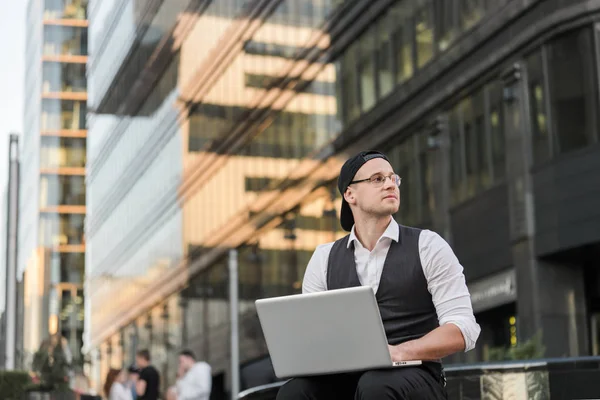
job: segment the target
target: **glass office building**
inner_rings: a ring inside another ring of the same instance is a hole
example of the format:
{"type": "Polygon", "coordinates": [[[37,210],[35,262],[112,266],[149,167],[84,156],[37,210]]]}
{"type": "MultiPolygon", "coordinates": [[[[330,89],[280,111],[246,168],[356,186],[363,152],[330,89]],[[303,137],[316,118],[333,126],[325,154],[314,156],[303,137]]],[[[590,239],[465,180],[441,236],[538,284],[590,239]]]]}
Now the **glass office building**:
{"type": "Polygon", "coordinates": [[[344,236],[338,221],[340,197],[334,184],[341,164],[350,154],[369,147],[387,152],[402,178],[400,223],[436,230],[451,243],[464,267],[476,315],[483,329],[477,350],[448,358],[447,363],[493,360],[498,348],[513,347],[541,333],[546,356],[598,354],[600,298],[595,261],[600,251],[600,193],[597,115],[600,30],[595,25],[600,8],[592,1],[440,0],[273,0],[155,1],[116,0],[90,2],[89,119],[86,278],[86,351],[93,355],[95,384],[101,384],[108,369],[132,363],[136,349],[148,348],[166,384],[174,382],[178,349],[190,348],[213,366],[215,392],[224,393],[230,388],[227,249],[239,249],[240,341],[242,388],[252,384],[243,373],[268,355],[253,303],[256,298],[299,293],[304,270],[316,245],[344,236]]]}
{"type": "Polygon", "coordinates": [[[83,295],[85,244],[83,224],[85,217],[86,120],[87,108],[86,78],[87,48],[87,0],[30,0],[27,7],[26,41],[25,106],[20,200],[19,271],[24,277],[24,309],[22,362],[25,367],[29,366],[33,353],[39,348],[41,341],[57,333],[67,339],[76,364],[84,362],[81,355],[84,316],[83,295]]]}

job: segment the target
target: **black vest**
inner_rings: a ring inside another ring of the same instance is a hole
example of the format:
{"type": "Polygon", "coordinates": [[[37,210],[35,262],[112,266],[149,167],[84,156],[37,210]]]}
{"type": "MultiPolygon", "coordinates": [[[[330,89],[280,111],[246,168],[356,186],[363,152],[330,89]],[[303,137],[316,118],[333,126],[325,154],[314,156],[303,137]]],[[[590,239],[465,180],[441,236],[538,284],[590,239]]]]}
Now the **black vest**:
{"type": "MultiPolygon", "coordinates": [[[[422,337],[439,326],[438,318],[421,264],[418,243],[421,230],[414,228],[399,225],[399,242],[392,240],[384,265],[376,297],[389,344],[395,345],[407,341],[422,337]]],[[[357,273],[354,252],[354,242],[348,248],[349,235],[335,242],[329,256],[327,272],[327,290],[361,286],[357,273]]]]}

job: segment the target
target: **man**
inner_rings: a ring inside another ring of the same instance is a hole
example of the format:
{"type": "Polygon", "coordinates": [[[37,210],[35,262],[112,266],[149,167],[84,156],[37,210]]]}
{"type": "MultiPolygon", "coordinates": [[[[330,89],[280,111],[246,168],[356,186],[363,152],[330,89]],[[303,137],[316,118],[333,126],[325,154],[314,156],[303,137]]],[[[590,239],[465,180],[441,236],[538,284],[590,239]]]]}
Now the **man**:
{"type": "Polygon", "coordinates": [[[132,365],[128,367],[128,381],[127,385],[130,389],[132,393],[132,400],[136,400],[138,396],[137,393],[137,388],[136,388],[140,373],[140,369],[134,365],[132,365]]]}
{"type": "Polygon", "coordinates": [[[371,286],[375,293],[388,341],[392,361],[423,360],[424,365],[292,379],[280,389],[277,399],[446,399],[446,394],[441,359],[455,352],[472,350],[481,331],[473,315],[472,307],[461,266],[448,244],[434,232],[399,225],[391,216],[399,210],[401,178],[395,174],[386,156],[377,151],[366,151],[351,158],[342,166],[337,186],[343,196],[340,218],[342,227],[351,233],[336,242],[318,246],[307,267],[303,283],[303,293],[308,293],[364,285],[371,286]]]}
{"type": "Polygon", "coordinates": [[[177,382],[175,391],[171,393],[171,398],[179,400],[209,400],[212,383],[211,367],[205,362],[197,362],[195,354],[189,350],[184,350],[179,353],[179,367],[178,374],[180,378],[177,382]]]}
{"type": "Polygon", "coordinates": [[[140,368],[140,372],[138,380],[136,384],[136,390],[139,400],[158,400],[159,396],[159,389],[160,379],[158,371],[150,363],[150,354],[148,350],[144,349],[138,351],[136,354],[136,365],[140,368]]]}

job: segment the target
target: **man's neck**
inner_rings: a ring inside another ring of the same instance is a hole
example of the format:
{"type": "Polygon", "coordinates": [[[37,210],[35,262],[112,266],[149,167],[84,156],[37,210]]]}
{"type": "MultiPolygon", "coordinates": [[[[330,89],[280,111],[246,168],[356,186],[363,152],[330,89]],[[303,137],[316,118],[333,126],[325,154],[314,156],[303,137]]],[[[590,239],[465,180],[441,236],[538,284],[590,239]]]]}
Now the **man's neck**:
{"type": "Polygon", "coordinates": [[[392,219],[390,215],[382,218],[368,218],[355,221],[355,234],[362,245],[370,251],[372,251],[376,245],[379,239],[383,234],[389,225],[392,219]]]}

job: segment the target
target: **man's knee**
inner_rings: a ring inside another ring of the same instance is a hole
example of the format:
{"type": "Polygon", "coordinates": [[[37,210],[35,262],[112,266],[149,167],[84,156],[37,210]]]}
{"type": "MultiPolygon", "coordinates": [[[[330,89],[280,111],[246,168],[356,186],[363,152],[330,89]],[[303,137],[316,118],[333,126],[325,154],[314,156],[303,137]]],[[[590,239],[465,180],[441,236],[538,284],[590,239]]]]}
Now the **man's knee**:
{"type": "Polygon", "coordinates": [[[368,399],[393,399],[397,400],[408,399],[442,399],[446,397],[440,383],[436,382],[429,373],[419,368],[392,368],[394,369],[377,370],[369,371],[364,373],[359,380],[357,389],[355,399],[359,400],[368,399]]]}
{"type": "Polygon", "coordinates": [[[294,378],[285,383],[279,390],[276,399],[279,400],[294,400],[307,399],[311,398],[311,394],[314,390],[309,379],[301,378],[294,378]]]}
{"type": "MultiPolygon", "coordinates": [[[[358,382],[355,399],[399,399],[398,394],[396,388],[391,386],[390,378],[392,378],[388,372],[384,370],[374,370],[365,372],[361,377],[358,382]]],[[[394,386],[398,386],[399,382],[395,382],[394,386]]]]}

